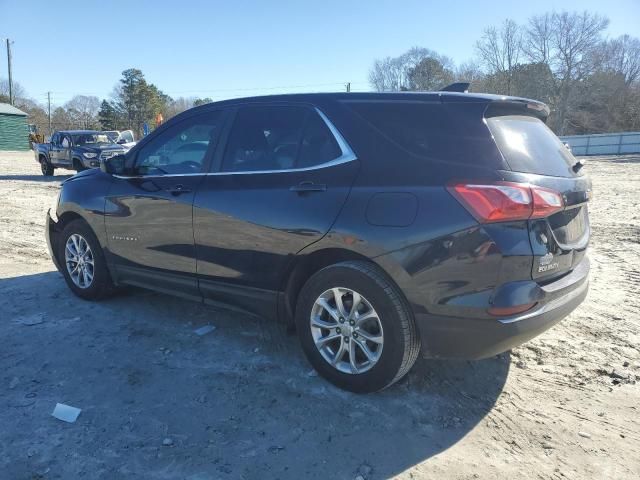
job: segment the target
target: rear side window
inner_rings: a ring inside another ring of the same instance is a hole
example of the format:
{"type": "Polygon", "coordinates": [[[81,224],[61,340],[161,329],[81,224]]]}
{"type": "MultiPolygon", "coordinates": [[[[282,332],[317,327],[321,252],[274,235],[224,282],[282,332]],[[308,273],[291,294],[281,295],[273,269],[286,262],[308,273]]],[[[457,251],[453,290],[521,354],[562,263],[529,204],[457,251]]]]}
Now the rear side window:
{"type": "Polygon", "coordinates": [[[499,148],[510,167],[514,171],[551,176],[569,177],[576,176],[572,169],[575,159],[571,153],[551,130],[540,120],[534,117],[515,115],[507,115],[487,118],[487,124],[499,148]]]}
{"type": "Polygon", "coordinates": [[[503,163],[490,135],[482,121],[482,114],[456,105],[444,106],[440,102],[412,101],[346,101],[347,105],[385,137],[410,154],[423,158],[467,165],[473,165],[498,169],[503,167],[503,163]]]}
{"type": "Polygon", "coordinates": [[[326,163],[340,156],[341,151],[335,139],[317,112],[305,107],[289,106],[252,106],[240,108],[237,115],[226,147],[222,166],[222,170],[227,172],[272,171],[306,168],[326,163]]]}

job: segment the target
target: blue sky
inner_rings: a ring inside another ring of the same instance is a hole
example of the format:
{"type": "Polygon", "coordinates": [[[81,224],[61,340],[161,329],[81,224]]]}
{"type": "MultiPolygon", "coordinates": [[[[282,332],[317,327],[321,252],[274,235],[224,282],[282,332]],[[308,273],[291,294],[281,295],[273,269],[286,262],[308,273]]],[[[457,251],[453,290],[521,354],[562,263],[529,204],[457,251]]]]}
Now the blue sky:
{"type": "MultiPolygon", "coordinates": [[[[147,79],[172,96],[208,96],[215,99],[245,95],[276,93],[284,91],[342,91],[344,82],[352,82],[352,90],[368,90],[367,72],[375,58],[398,55],[413,46],[427,47],[451,57],[458,63],[471,59],[474,54],[474,44],[486,26],[499,23],[507,16],[522,23],[531,15],[553,10],[587,10],[605,14],[611,21],[607,34],[611,37],[626,33],[640,37],[640,0],[567,0],[401,1],[277,1],[196,1],[192,0],[150,1],[115,0],[107,2],[78,1],[0,0],[0,37],[13,39],[14,77],[35,100],[44,102],[47,91],[52,91],[53,102],[60,105],[77,93],[107,97],[125,68],[141,68],[147,79]]],[[[6,77],[6,51],[0,50],[0,77],[6,77]]]]}

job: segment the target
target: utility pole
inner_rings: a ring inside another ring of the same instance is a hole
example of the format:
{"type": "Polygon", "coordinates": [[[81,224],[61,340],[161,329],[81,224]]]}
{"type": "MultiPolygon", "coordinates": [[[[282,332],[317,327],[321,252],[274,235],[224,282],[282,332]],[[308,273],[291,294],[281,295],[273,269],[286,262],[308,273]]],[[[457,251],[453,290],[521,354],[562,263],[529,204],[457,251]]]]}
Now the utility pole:
{"type": "Polygon", "coordinates": [[[346,84],[346,92],[348,92],[348,94],[351,90],[351,84],[352,83],[348,82],[346,84]]]}
{"type": "Polygon", "coordinates": [[[9,104],[14,105],[13,91],[12,74],[12,67],[11,44],[12,42],[7,37],[6,42],[7,55],[8,67],[8,71],[9,93],[9,104]]]}
{"type": "Polygon", "coordinates": [[[51,112],[51,92],[49,91],[47,92],[48,104],[48,124],[49,136],[53,135],[52,134],[51,112]]]}

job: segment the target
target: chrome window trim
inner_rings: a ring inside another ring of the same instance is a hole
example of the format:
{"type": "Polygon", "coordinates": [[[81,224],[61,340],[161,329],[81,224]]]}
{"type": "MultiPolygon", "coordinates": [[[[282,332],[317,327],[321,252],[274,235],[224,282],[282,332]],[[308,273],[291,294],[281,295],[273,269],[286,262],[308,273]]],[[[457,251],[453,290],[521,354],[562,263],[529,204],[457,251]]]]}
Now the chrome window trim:
{"type": "Polygon", "coordinates": [[[127,176],[113,175],[116,178],[124,179],[143,178],[183,177],[184,176],[210,176],[233,175],[260,174],[283,173],[288,173],[310,171],[331,167],[356,160],[357,158],[353,151],[342,135],[333,124],[320,109],[314,106],[314,109],[320,116],[338,144],[341,151],[341,155],[333,160],[320,164],[308,167],[287,169],[262,170],[248,171],[240,171],[197,173],[177,174],[127,176]]]}

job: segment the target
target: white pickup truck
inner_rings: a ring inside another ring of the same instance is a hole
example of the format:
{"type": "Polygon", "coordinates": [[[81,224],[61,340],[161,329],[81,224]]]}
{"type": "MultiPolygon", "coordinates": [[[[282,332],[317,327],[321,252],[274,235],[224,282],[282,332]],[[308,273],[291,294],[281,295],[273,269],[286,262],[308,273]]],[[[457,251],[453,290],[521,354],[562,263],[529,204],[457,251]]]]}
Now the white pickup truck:
{"type": "Polygon", "coordinates": [[[112,141],[122,146],[127,151],[133,147],[136,143],[134,134],[132,130],[128,130],[122,131],[112,130],[114,131],[104,131],[103,133],[107,135],[112,141]]]}

